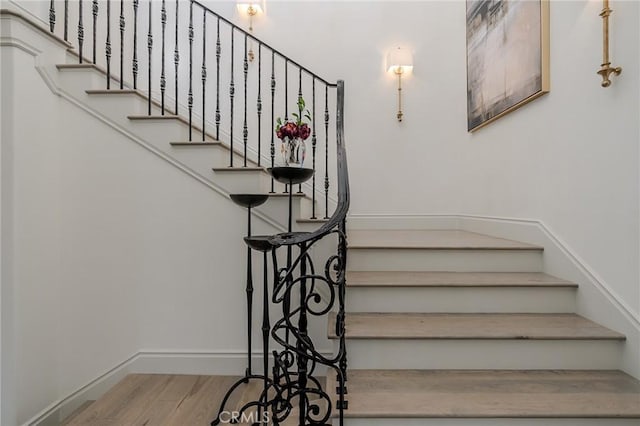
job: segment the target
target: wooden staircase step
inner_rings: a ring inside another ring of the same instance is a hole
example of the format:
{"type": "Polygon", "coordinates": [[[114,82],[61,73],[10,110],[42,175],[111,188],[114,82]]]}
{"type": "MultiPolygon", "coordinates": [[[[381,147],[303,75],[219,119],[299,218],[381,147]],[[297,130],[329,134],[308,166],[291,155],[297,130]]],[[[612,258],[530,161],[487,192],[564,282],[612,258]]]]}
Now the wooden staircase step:
{"type": "Polygon", "coordinates": [[[219,146],[224,145],[219,141],[211,140],[209,141],[193,141],[175,142],[171,142],[170,145],[174,147],[192,147],[196,146],[200,147],[205,146],[219,146]]]}
{"type": "Polygon", "coordinates": [[[235,166],[233,167],[216,167],[212,169],[215,173],[222,172],[255,172],[257,171],[266,173],[266,169],[263,167],[251,166],[245,167],[239,166],[235,166]]]}
{"type": "Polygon", "coordinates": [[[347,285],[351,287],[501,287],[543,287],[578,288],[577,284],[542,273],[470,272],[443,272],[421,271],[347,271],[347,285]]]}
{"type": "MultiPolygon", "coordinates": [[[[563,340],[626,340],[624,335],[606,328],[575,314],[530,314],[490,313],[476,314],[428,313],[348,313],[346,317],[346,325],[347,339],[500,339],[563,340]]],[[[329,338],[335,339],[335,314],[329,317],[329,338]]]]}
{"type": "Polygon", "coordinates": [[[483,235],[465,231],[455,230],[349,230],[348,235],[350,249],[391,249],[395,248],[410,249],[455,250],[542,250],[542,247],[526,243],[483,235]]]}
{"type": "MultiPolygon", "coordinates": [[[[348,408],[344,416],[351,418],[540,418],[640,418],[640,381],[620,371],[579,370],[391,370],[351,370],[348,374],[347,391],[348,408]]],[[[335,374],[329,377],[328,390],[335,390],[335,374]]]]}

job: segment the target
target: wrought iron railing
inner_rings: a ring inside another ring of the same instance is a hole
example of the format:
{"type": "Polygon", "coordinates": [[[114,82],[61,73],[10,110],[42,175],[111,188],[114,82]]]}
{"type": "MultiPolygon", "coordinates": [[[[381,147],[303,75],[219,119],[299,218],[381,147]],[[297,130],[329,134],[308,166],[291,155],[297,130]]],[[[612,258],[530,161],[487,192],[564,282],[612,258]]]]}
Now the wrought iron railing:
{"type": "MultiPolygon", "coordinates": [[[[286,55],[195,0],[77,0],[50,0],[49,29],[74,45],[79,62],[99,65],[106,70],[105,85],[107,89],[137,89],[148,97],[147,116],[185,114],[189,124],[189,141],[219,140],[230,146],[228,167],[275,166],[278,149],[274,131],[276,117],[290,118],[290,105],[295,105],[299,98],[305,98],[312,117],[311,153],[309,165],[315,172],[305,191],[311,198],[311,219],[328,218],[336,201],[336,189],[332,177],[337,174],[331,146],[335,143],[333,118],[336,104],[336,85],[319,76],[286,55]],[[60,13],[64,17],[62,25],[55,24],[60,13]],[[74,22],[78,22],[76,36],[72,31],[74,22]],[[254,60],[249,53],[257,49],[254,60]]],[[[277,189],[273,180],[270,190],[273,194],[277,189]]],[[[301,185],[297,192],[303,192],[301,185]]]]}
{"type": "MultiPolygon", "coordinates": [[[[230,388],[212,424],[220,424],[223,411],[230,407],[239,414],[252,412],[269,416],[254,418],[259,424],[264,418],[276,425],[297,411],[298,425],[325,425],[334,415],[342,426],[346,400],[347,360],[345,342],[345,274],[347,255],[345,220],[349,205],[349,184],[344,138],[344,86],[342,80],[332,84],[195,0],[150,0],[146,1],[86,0],[50,0],[49,25],[51,33],[61,32],[64,39],[74,44],[79,63],[92,63],[105,69],[107,90],[133,88],[147,95],[147,115],[188,115],[189,141],[220,140],[229,146],[229,167],[269,166],[272,176],[270,192],[276,192],[276,181],[284,183],[289,199],[288,232],[275,235],[245,237],[247,245],[248,364],[245,376],[230,388]],[[277,115],[289,120],[289,106],[307,98],[311,117],[311,168],[276,167],[275,124],[277,115]],[[251,250],[263,252],[263,305],[262,309],[263,373],[254,375],[251,368],[251,320],[253,289],[251,250]],[[322,217],[326,220],[315,232],[292,232],[292,195],[297,184],[299,193],[306,178],[312,201],[311,219],[322,217]],[[318,350],[308,332],[309,317],[323,317],[334,311],[338,348],[331,356],[318,350]],[[260,381],[262,388],[259,396],[238,409],[227,405],[234,390],[248,381],[260,381]],[[327,376],[335,372],[336,384],[335,393],[324,386],[318,376],[318,366],[327,367],[327,376]],[[322,250],[311,251],[327,241],[336,247],[323,259],[317,259],[322,250]],[[56,18],[61,10],[64,15],[63,26],[56,28],[56,18]],[[70,28],[77,21],[77,37],[73,37],[70,28]],[[281,315],[271,324],[275,307],[281,315]],[[269,284],[268,265],[273,269],[273,279],[269,284]],[[269,352],[270,339],[275,341],[277,348],[269,352]],[[252,45],[257,44],[257,55],[252,59],[252,45]],[[331,195],[336,207],[330,216],[331,195]],[[98,51],[104,39],[104,55],[98,51]],[[114,57],[118,71],[112,73],[114,57]],[[90,37],[85,37],[85,30],[90,26],[90,37]],[[112,40],[112,34],[119,34],[118,40],[112,40]],[[137,34],[146,32],[146,40],[137,34]],[[90,40],[90,52],[84,51],[90,40]],[[119,16],[112,20],[112,11],[119,16]],[[337,176],[333,184],[330,176],[337,176]]],[[[244,197],[247,206],[257,205],[259,198],[244,197]]]]}

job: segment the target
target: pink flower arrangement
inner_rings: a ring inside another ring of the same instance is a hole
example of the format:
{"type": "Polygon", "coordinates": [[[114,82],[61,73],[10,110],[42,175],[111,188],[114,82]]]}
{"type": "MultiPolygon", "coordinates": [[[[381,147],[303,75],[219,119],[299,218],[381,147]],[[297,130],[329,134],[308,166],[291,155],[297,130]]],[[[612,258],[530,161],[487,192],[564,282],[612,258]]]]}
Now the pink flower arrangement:
{"type": "Polygon", "coordinates": [[[306,118],[310,123],[311,119],[308,109],[306,111],[304,99],[300,97],[297,103],[298,109],[298,113],[293,113],[294,121],[289,121],[283,122],[282,118],[278,118],[275,130],[277,137],[283,141],[288,140],[292,140],[298,138],[305,140],[311,135],[311,129],[308,123],[304,122],[302,118],[306,118]]]}

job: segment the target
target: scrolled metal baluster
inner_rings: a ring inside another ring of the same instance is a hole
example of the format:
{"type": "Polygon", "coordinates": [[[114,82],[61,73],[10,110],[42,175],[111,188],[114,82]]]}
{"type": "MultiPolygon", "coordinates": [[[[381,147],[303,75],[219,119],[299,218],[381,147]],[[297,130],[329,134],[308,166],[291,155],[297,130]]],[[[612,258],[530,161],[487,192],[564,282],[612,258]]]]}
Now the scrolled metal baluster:
{"type": "Polygon", "coordinates": [[[54,0],[50,0],[49,15],[49,28],[51,33],[53,33],[55,29],[55,23],[56,19],[55,6],[54,0]]]}
{"type": "Polygon", "coordinates": [[[247,89],[248,67],[248,38],[245,32],[244,41],[244,60],[243,64],[244,84],[244,109],[243,132],[243,167],[247,167],[247,148],[248,136],[247,113],[247,89]]]}
{"type": "Polygon", "coordinates": [[[166,85],[165,62],[165,39],[167,19],[166,4],[166,0],[162,0],[161,11],[161,73],[160,80],[161,102],[161,115],[165,115],[165,95],[166,85]]]}
{"type": "Polygon", "coordinates": [[[261,119],[262,109],[261,86],[261,53],[262,45],[263,44],[259,43],[258,48],[258,79],[257,110],[258,121],[257,124],[257,139],[258,161],[258,167],[262,166],[261,165],[261,119]]]}
{"type": "Polygon", "coordinates": [[[147,39],[148,55],[148,115],[151,115],[152,101],[152,52],[153,44],[152,21],[152,3],[150,0],[149,4],[148,17],[148,35],[147,39]]]}
{"type": "Polygon", "coordinates": [[[174,63],[175,73],[174,77],[175,93],[175,114],[178,115],[178,101],[179,97],[178,90],[178,81],[179,55],[178,31],[179,13],[179,0],[176,0],[175,13],[175,38],[174,59],[174,63]]]}
{"type": "Polygon", "coordinates": [[[203,9],[203,40],[202,63],[202,68],[201,72],[202,82],[202,141],[205,141],[206,111],[206,82],[207,78],[206,55],[206,13],[207,15],[206,9],[203,9]]]}
{"type": "Polygon", "coordinates": [[[234,27],[231,27],[231,50],[230,54],[231,62],[230,87],[229,86],[230,102],[230,162],[229,167],[233,167],[234,153],[233,149],[234,141],[234,97],[235,93],[234,78],[234,27]]]}
{"type": "Polygon", "coordinates": [[[137,53],[137,36],[138,12],[139,0],[133,0],[134,20],[134,25],[133,48],[132,70],[133,78],[133,88],[137,89],[138,62],[137,53]]]}
{"type": "MultiPolygon", "coordinates": [[[[272,49],[271,56],[271,78],[270,82],[271,96],[271,138],[270,145],[271,167],[273,168],[275,165],[275,142],[274,138],[275,132],[275,92],[276,88],[275,69],[275,53],[272,49]]],[[[270,193],[275,193],[274,183],[274,179],[272,176],[271,181],[271,188],[270,193]]]]}
{"type": "Polygon", "coordinates": [[[216,109],[215,114],[216,136],[216,140],[219,140],[219,130],[221,121],[220,100],[220,63],[221,55],[220,26],[220,19],[218,16],[217,21],[217,29],[216,52],[216,109]]]}
{"type": "Polygon", "coordinates": [[[193,41],[194,37],[193,16],[193,1],[190,1],[188,38],[189,36],[189,80],[188,103],[189,127],[189,141],[192,142],[192,120],[193,98],[193,41]]]}
{"type": "Polygon", "coordinates": [[[111,39],[110,35],[111,31],[110,19],[111,15],[111,0],[107,0],[107,10],[106,14],[107,22],[105,52],[107,73],[106,77],[107,81],[107,90],[111,89],[110,88],[110,81],[111,79],[110,74],[111,56],[112,52],[111,47],[111,39]]]}
{"type": "Polygon", "coordinates": [[[83,47],[84,37],[83,14],[83,0],[79,0],[79,8],[78,31],[78,35],[79,57],[79,63],[82,64],[83,62],[83,47]]]}
{"type": "Polygon", "coordinates": [[[329,219],[328,210],[329,210],[328,205],[329,180],[329,174],[328,170],[329,164],[328,156],[329,132],[328,130],[329,126],[329,121],[328,96],[328,87],[325,83],[325,117],[324,115],[325,123],[325,179],[324,183],[325,195],[325,219],[329,219]]]}
{"type": "Polygon", "coordinates": [[[314,171],[312,177],[312,214],[311,219],[316,219],[316,162],[316,147],[317,143],[316,126],[316,79],[313,75],[312,84],[312,168],[314,171]]]}
{"type": "Polygon", "coordinates": [[[68,8],[69,10],[68,4],[68,0],[64,0],[64,40],[68,42],[68,8]]]}
{"type": "Polygon", "coordinates": [[[120,15],[119,19],[120,39],[120,89],[122,90],[124,87],[124,36],[125,28],[124,5],[124,0],[120,0],[120,15]]]}
{"type": "Polygon", "coordinates": [[[93,47],[92,60],[94,65],[96,62],[96,55],[97,25],[97,19],[99,11],[99,7],[98,2],[97,0],[93,0],[92,8],[93,20],[93,47]]]}

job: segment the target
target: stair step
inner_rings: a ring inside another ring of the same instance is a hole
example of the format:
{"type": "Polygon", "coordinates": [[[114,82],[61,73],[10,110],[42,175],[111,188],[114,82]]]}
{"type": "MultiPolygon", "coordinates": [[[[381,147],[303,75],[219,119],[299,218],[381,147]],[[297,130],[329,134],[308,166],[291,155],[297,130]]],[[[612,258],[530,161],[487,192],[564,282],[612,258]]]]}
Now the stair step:
{"type": "Polygon", "coordinates": [[[475,287],[561,287],[578,288],[577,284],[542,273],[468,272],[411,271],[347,271],[347,286],[352,287],[475,287]]]}
{"type": "MultiPolygon", "coordinates": [[[[348,372],[347,391],[348,409],[344,412],[346,418],[375,419],[386,419],[379,423],[367,422],[351,424],[401,425],[405,424],[391,419],[423,418],[440,419],[493,419],[483,424],[516,424],[515,419],[543,419],[540,425],[556,424],[553,419],[582,419],[597,418],[601,423],[593,424],[608,425],[607,419],[640,419],[640,381],[620,371],[592,371],[533,370],[527,371],[499,370],[352,370],[348,372]],[[507,423],[496,423],[494,419],[507,418],[507,423]]],[[[336,390],[335,374],[329,376],[327,390],[336,390]]],[[[449,424],[441,421],[428,424],[449,424]]],[[[332,400],[338,401],[334,393],[332,400]]],[[[470,422],[457,424],[479,424],[470,422]]],[[[427,424],[422,422],[410,424],[427,424]]]]}
{"type": "Polygon", "coordinates": [[[401,248],[408,249],[436,249],[445,250],[449,249],[462,250],[468,249],[475,250],[479,249],[490,250],[542,250],[542,247],[525,243],[459,230],[350,230],[348,234],[349,240],[349,248],[376,249],[401,248]]]}
{"type": "Polygon", "coordinates": [[[198,141],[176,142],[171,142],[170,145],[174,147],[198,146],[222,146],[222,143],[219,141],[210,140],[212,141],[198,141]]]}
{"type": "Polygon", "coordinates": [[[466,313],[544,313],[575,312],[576,308],[575,292],[577,285],[573,283],[541,273],[504,273],[405,271],[348,271],[346,280],[348,288],[346,303],[348,312],[420,312],[445,313],[449,312],[466,313]]]}
{"type": "MultiPolygon", "coordinates": [[[[553,340],[626,340],[624,335],[606,328],[575,314],[497,314],[485,313],[481,314],[423,313],[348,313],[346,321],[347,339],[510,339],[553,340]]],[[[329,338],[335,339],[335,313],[329,319],[329,338]]]]}
{"type": "Polygon", "coordinates": [[[459,230],[350,230],[348,234],[349,242],[349,269],[357,271],[440,271],[463,272],[541,272],[543,247],[459,230]]]}

